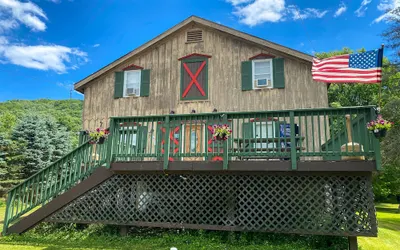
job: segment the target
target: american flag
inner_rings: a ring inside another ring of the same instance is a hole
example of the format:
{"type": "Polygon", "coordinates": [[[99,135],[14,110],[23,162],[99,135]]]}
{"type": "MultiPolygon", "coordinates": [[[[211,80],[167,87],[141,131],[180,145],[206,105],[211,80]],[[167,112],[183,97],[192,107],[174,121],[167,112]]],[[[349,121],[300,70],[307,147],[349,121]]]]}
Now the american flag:
{"type": "Polygon", "coordinates": [[[377,83],[381,82],[382,66],[383,49],[375,49],[377,50],[368,51],[363,53],[351,54],[336,56],[320,60],[321,59],[313,58],[312,74],[314,81],[333,83],[377,83]]]}

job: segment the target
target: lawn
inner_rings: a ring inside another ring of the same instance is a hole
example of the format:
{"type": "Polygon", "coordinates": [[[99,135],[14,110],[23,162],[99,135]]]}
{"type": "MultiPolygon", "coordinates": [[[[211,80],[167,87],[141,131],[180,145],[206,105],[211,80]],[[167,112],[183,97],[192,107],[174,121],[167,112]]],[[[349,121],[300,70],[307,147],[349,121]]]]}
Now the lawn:
{"type": "Polygon", "coordinates": [[[376,204],[377,213],[378,221],[378,238],[359,237],[359,248],[363,250],[377,249],[382,250],[388,250],[399,249],[400,243],[400,213],[397,213],[398,204],[376,204]]]}
{"type": "MultiPolygon", "coordinates": [[[[0,238],[0,250],[29,249],[35,250],[44,249],[48,250],[57,249],[87,249],[169,249],[174,246],[180,249],[272,249],[280,250],[297,249],[346,249],[347,241],[344,237],[310,236],[305,236],[259,233],[218,232],[197,230],[172,230],[150,229],[136,229],[126,237],[119,237],[117,228],[109,226],[93,225],[84,229],[72,225],[56,226],[45,223],[21,236],[9,236],[0,238]]],[[[396,213],[396,205],[388,204],[377,204],[379,227],[379,238],[359,238],[360,249],[364,250],[373,249],[396,249],[400,244],[400,214],[396,213]]],[[[4,215],[4,203],[0,202],[0,220],[4,215]]]]}

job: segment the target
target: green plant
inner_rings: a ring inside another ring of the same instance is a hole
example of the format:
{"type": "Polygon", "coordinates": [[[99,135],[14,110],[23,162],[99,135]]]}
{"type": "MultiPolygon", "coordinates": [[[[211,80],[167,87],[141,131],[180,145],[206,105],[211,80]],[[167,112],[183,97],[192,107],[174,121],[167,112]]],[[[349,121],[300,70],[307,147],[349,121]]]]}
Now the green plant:
{"type": "Polygon", "coordinates": [[[375,120],[373,120],[367,123],[367,129],[376,133],[382,130],[387,130],[391,129],[394,124],[395,123],[386,120],[382,118],[382,115],[378,115],[377,119],[375,120]]]}
{"type": "Polygon", "coordinates": [[[213,140],[227,140],[230,136],[232,132],[232,131],[228,125],[224,124],[225,125],[214,125],[213,128],[213,140]]]}
{"type": "Polygon", "coordinates": [[[109,133],[108,129],[97,128],[95,131],[88,131],[90,142],[88,143],[94,144],[98,144],[104,142],[104,140],[108,137],[109,133]]]}

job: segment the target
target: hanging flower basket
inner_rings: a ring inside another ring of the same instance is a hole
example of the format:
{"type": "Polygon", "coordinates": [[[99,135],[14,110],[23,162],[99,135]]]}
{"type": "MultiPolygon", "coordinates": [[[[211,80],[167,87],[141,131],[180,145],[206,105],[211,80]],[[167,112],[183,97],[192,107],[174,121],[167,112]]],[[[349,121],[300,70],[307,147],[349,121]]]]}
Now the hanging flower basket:
{"type": "Polygon", "coordinates": [[[224,124],[225,125],[213,125],[213,132],[212,130],[213,136],[212,134],[213,140],[220,141],[224,141],[228,139],[231,135],[232,131],[228,125],[224,124]]]}
{"type": "Polygon", "coordinates": [[[380,129],[382,130],[378,130],[375,132],[374,130],[374,134],[376,138],[382,138],[386,136],[387,130],[388,129],[380,129]]]}
{"type": "Polygon", "coordinates": [[[382,118],[382,115],[378,115],[377,119],[375,120],[373,120],[367,123],[367,128],[368,130],[373,132],[376,138],[382,138],[386,136],[387,131],[391,129],[394,124],[395,123],[386,120],[382,118]]]}
{"type": "Polygon", "coordinates": [[[88,142],[91,144],[103,144],[108,136],[109,135],[109,131],[106,129],[98,128],[94,131],[88,132],[90,141],[88,142]]]}

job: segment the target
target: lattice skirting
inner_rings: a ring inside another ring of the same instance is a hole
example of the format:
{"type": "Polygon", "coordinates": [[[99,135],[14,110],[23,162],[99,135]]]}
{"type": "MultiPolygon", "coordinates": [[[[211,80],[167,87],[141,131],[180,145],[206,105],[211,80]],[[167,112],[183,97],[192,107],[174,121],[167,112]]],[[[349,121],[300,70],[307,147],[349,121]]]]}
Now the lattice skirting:
{"type": "Polygon", "coordinates": [[[233,173],[228,174],[220,173],[163,174],[159,173],[117,174],[52,215],[48,220],[54,222],[99,223],[125,225],[140,225],[160,227],[180,227],[228,230],[261,231],[307,234],[318,234],[352,236],[376,236],[377,230],[370,173],[362,173],[328,174],[291,172],[293,173],[273,173],[263,174],[233,173]]]}

